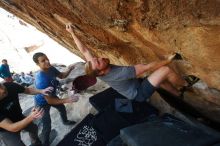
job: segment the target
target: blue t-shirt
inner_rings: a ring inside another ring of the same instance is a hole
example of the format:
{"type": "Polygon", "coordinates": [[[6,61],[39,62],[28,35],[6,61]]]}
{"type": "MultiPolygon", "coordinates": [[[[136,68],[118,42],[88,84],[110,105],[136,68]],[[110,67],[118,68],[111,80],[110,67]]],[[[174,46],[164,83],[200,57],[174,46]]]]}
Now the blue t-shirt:
{"type": "MultiPolygon", "coordinates": [[[[55,67],[51,66],[48,71],[49,72],[39,71],[35,74],[35,87],[38,89],[44,89],[50,86],[52,86],[54,89],[52,93],[51,94],[52,96],[56,96],[56,89],[58,84],[58,80],[57,82],[56,78],[60,73],[55,67]]],[[[41,94],[37,94],[36,96],[35,94],[35,104],[41,106],[41,105],[45,105],[48,104],[44,97],[45,96],[41,94]]]]}
{"type": "Polygon", "coordinates": [[[4,78],[2,79],[6,78],[11,77],[11,75],[9,67],[7,64],[2,64],[0,67],[0,77],[4,78]]]}
{"type": "Polygon", "coordinates": [[[98,78],[102,80],[108,84],[110,86],[121,94],[128,98],[129,99],[134,99],[136,96],[138,91],[137,90],[140,85],[140,83],[138,79],[136,78],[136,74],[134,66],[121,66],[111,65],[111,69],[110,72],[103,76],[99,76],[98,78]]]}

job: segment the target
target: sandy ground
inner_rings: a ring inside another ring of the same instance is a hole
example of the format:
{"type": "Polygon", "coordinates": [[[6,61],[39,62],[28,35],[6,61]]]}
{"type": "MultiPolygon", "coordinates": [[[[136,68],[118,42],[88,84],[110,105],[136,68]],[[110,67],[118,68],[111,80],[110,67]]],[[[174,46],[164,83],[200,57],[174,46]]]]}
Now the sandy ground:
{"type": "MultiPolygon", "coordinates": [[[[56,130],[58,134],[51,144],[51,146],[56,146],[63,137],[69,132],[89,113],[93,113],[97,112],[95,110],[89,102],[89,97],[90,97],[104,90],[109,87],[106,84],[99,80],[98,80],[96,84],[95,85],[80,93],[77,95],[80,97],[78,102],[73,103],[69,104],[65,104],[67,110],[68,118],[68,119],[73,120],[77,122],[77,124],[72,126],[67,126],[62,124],[60,116],[58,112],[55,108],[51,108],[50,115],[51,113],[52,125],[52,129],[56,130]]],[[[29,109],[34,106],[34,101],[33,96],[29,95],[21,95],[20,98],[20,103],[23,110],[24,111],[28,110],[29,109]]],[[[82,64],[77,64],[77,68],[73,70],[67,80],[63,80],[59,82],[69,82],[74,79],[74,78],[80,74],[83,74],[82,68],[82,64]]],[[[21,136],[26,145],[29,145],[30,143],[29,137],[27,132],[22,132],[21,136]]],[[[71,83],[65,85],[65,86],[70,87],[71,83]]],[[[38,130],[41,131],[41,129],[38,130]]]]}

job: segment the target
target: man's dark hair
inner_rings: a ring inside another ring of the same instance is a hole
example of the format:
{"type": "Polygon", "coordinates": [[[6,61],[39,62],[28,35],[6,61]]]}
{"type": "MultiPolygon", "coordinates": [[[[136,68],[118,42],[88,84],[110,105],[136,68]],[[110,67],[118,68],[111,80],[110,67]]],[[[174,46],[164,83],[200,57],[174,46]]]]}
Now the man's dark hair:
{"type": "Polygon", "coordinates": [[[40,63],[38,61],[38,58],[42,56],[46,56],[44,53],[40,52],[36,53],[33,55],[33,60],[36,64],[40,63]]]}
{"type": "Polygon", "coordinates": [[[7,62],[7,60],[6,59],[2,59],[2,62],[7,62]]]}

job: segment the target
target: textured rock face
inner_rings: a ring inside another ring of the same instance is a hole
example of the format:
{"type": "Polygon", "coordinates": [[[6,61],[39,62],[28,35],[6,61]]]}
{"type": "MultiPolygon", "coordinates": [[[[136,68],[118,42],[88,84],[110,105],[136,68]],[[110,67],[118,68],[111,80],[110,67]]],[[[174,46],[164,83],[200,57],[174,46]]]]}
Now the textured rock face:
{"type": "Polygon", "coordinates": [[[106,0],[23,0],[0,0],[0,6],[31,24],[70,50],[77,55],[82,57],[80,53],[75,47],[75,45],[70,36],[65,30],[65,23],[70,22],[76,25],[80,29],[76,33],[82,41],[98,56],[110,57],[112,63],[125,65],[139,63],[147,63],[151,61],[160,59],[172,52],[177,52],[181,54],[184,60],[172,63],[172,67],[182,75],[192,74],[200,78],[202,82],[197,85],[195,91],[191,97],[188,97],[184,100],[189,103],[207,117],[215,121],[220,122],[220,51],[220,0],[193,0],[189,1],[183,0],[114,0],[110,1],[106,0]]]}

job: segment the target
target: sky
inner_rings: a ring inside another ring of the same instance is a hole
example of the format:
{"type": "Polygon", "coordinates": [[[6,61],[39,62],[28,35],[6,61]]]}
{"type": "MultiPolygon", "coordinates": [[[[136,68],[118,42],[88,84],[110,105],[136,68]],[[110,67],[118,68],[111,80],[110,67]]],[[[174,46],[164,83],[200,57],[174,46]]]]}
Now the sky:
{"type": "Polygon", "coordinates": [[[36,28],[32,26],[1,8],[0,9],[0,61],[3,59],[7,59],[10,67],[11,71],[14,71],[18,73],[23,72],[28,72],[32,70],[37,70],[38,68],[32,59],[33,54],[37,52],[42,52],[46,54],[50,60],[51,63],[55,63],[67,65],[71,64],[76,62],[83,61],[82,59],[72,53],[71,52],[54,41],[46,35],[37,30],[36,28]],[[28,54],[24,48],[25,47],[27,47],[35,45],[40,45],[43,44],[41,47],[34,51],[28,54]],[[21,25],[20,21],[19,20],[25,23],[27,25],[21,25]]]}

